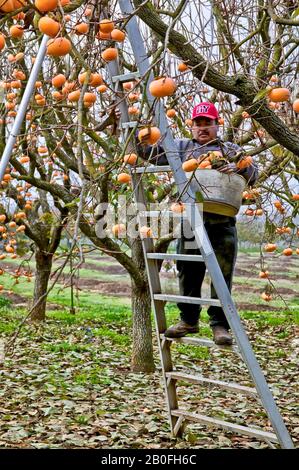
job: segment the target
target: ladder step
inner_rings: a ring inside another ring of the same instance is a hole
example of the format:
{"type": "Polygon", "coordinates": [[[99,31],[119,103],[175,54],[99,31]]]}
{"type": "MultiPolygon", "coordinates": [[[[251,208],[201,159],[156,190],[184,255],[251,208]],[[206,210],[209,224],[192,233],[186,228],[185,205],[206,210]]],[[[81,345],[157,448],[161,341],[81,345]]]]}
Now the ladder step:
{"type": "Polygon", "coordinates": [[[201,346],[211,348],[222,349],[227,350],[231,352],[235,352],[236,354],[240,355],[239,348],[235,345],[218,345],[213,341],[206,338],[191,337],[173,338],[169,338],[164,336],[164,334],[161,334],[160,337],[162,340],[167,341],[186,344],[194,346],[201,346]]]}
{"type": "Polygon", "coordinates": [[[236,424],[218,419],[203,415],[195,413],[177,410],[170,411],[172,416],[183,417],[187,420],[222,428],[228,431],[235,432],[246,435],[258,438],[264,440],[279,443],[278,439],[274,433],[267,432],[262,430],[236,424]]]}
{"type": "Polygon", "coordinates": [[[177,372],[167,372],[166,375],[167,378],[178,380],[183,380],[191,383],[211,386],[214,387],[224,388],[224,389],[256,397],[258,394],[255,388],[244,386],[234,383],[230,383],[218,380],[207,378],[202,376],[190,375],[185,373],[177,372]]]}
{"type": "Polygon", "coordinates": [[[203,257],[200,255],[177,254],[161,253],[147,253],[147,259],[153,259],[162,260],[160,259],[167,260],[175,260],[188,261],[192,261],[203,262],[203,257]]]}
{"type": "Polygon", "coordinates": [[[121,82],[123,83],[135,80],[136,79],[140,78],[140,74],[137,70],[136,72],[133,72],[125,74],[116,75],[112,77],[113,84],[114,83],[121,82]]]}
{"type": "Polygon", "coordinates": [[[130,128],[134,128],[138,126],[138,121],[129,121],[127,122],[123,122],[121,125],[122,128],[125,129],[130,128]]]}
{"type": "Polygon", "coordinates": [[[154,294],[154,300],[161,301],[179,303],[184,303],[193,304],[204,305],[219,306],[220,308],[221,304],[218,299],[208,299],[193,297],[176,295],[162,294],[154,294]]]}
{"type": "Polygon", "coordinates": [[[162,165],[158,166],[154,166],[140,167],[135,168],[135,172],[138,173],[154,173],[167,172],[171,172],[172,170],[170,166],[168,165],[162,165]]]}

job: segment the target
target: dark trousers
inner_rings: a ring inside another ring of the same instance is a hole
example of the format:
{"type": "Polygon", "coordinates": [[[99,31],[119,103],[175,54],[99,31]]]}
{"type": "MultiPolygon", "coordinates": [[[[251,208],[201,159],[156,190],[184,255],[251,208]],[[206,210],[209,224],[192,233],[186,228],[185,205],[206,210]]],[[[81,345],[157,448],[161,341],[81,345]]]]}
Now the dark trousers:
{"type": "MultiPolygon", "coordinates": [[[[237,254],[237,233],[235,225],[235,219],[230,217],[225,217],[223,223],[211,223],[207,220],[205,223],[206,230],[220,267],[229,290],[231,293],[233,273],[237,254]]],[[[201,297],[201,288],[206,269],[205,263],[201,262],[177,261],[177,265],[180,291],[180,295],[195,297],[201,297]]],[[[201,305],[178,303],[181,319],[192,326],[197,323],[200,315],[201,305]]],[[[208,311],[211,326],[221,325],[228,329],[229,326],[222,308],[215,306],[209,306],[208,311]]],[[[194,240],[194,238],[188,240],[183,236],[178,241],[177,252],[183,254],[189,254],[200,255],[200,251],[198,248],[192,249],[184,247],[186,241],[194,240]]],[[[218,298],[212,282],[211,281],[211,298],[218,298]]]]}

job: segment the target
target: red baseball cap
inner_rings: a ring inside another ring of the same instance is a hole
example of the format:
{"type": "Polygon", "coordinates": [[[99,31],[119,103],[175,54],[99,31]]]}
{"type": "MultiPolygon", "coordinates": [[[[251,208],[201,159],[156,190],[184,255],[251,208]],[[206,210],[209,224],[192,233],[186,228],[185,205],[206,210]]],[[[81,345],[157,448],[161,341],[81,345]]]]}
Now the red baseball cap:
{"type": "Polygon", "coordinates": [[[215,120],[219,118],[219,115],[217,110],[214,104],[210,102],[201,102],[194,107],[192,113],[192,120],[193,120],[199,117],[204,117],[212,119],[216,119],[215,120]]]}

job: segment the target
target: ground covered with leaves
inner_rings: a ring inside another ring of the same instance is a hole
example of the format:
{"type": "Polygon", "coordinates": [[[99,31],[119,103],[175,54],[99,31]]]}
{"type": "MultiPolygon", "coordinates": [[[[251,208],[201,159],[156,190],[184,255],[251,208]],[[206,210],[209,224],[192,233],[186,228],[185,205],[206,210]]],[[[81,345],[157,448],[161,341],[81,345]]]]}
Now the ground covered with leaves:
{"type": "MultiPolygon", "coordinates": [[[[15,342],[14,349],[4,359],[1,369],[0,413],[1,419],[0,448],[227,448],[268,448],[269,444],[255,439],[196,424],[189,424],[182,438],[174,439],[170,434],[157,347],[155,342],[156,373],[148,375],[132,373],[130,369],[131,317],[129,305],[108,297],[100,297],[97,306],[79,307],[73,316],[64,308],[49,310],[47,323],[37,326],[25,324],[15,342]]],[[[298,444],[299,432],[298,403],[298,332],[294,315],[273,313],[271,317],[264,312],[243,312],[243,320],[259,362],[263,369],[292,438],[298,444]]],[[[237,423],[259,427],[272,432],[268,418],[256,399],[213,389],[183,383],[178,387],[180,407],[237,423]]],[[[248,385],[252,384],[242,360],[231,352],[215,349],[200,348],[174,344],[173,355],[178,370],[248,385]]],[[[25,309],[15,308],[3,301],[0,328],[2,340],[7,341],[25,314],[25,309]]],[[[201,336],[211,337],[206,313],[203,317],[201,336]]],[[[169,315],[174,317],[174,312],[170,308],[169,315]]]]}

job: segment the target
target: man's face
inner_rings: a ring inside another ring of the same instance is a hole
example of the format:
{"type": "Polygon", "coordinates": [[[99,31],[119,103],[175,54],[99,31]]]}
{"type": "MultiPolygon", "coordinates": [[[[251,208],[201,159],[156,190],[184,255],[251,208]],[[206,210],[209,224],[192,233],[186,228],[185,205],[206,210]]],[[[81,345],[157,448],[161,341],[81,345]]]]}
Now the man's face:
{"type": "Polygon", "coordinates": [[[216,120],[205,117],[199,117],[193,120],[192,129],[193,138],[201,144],[205,144],[212,140],[216,139],[218,130],[218,126],[216,120]]]}

